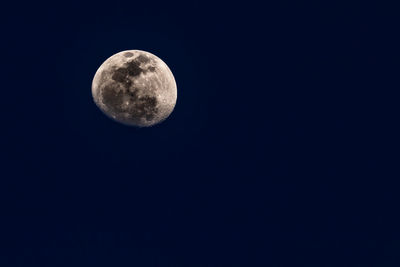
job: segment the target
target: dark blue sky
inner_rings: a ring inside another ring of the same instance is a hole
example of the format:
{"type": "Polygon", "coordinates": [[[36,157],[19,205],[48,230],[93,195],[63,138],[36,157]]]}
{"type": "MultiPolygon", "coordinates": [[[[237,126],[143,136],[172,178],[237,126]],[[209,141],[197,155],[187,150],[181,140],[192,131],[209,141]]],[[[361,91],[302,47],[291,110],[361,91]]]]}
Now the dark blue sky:
{"type": "MultiPolygon", "coordinates": [[[[394,264],[400,248],[400,232],[395,227],[396,183],[393,173],[381,165],[382,155],[387,155],[381,134],[386,119],[383,112],[394,113],[380,90],[392,86],[385,76],[392,74],[381,67],[392,63],[384,53],[392,41],[383,37],[388,29],[378,23],[392,23],[391,17],[375,6],[360,2],[347,5],[290,2],[274,3],[185,1],[181,3],[166,1],[107,1],[73,3],[67,2],[8,4],[2,17],[3,39],[2,134],[1,217],[3,246],[0,266],[268,266],[274,264],[297,266],[307,263],[339,265],[348,264],[394,264]],[[129,49],[139,49],[154,53],[166,62],[174,74],[179,89],[176,109],[165,122],[154,127],[138,129],[117,124],[102,114],[91,99],[91,82],[97,69],[105,59],[117,52],[129,49]]],[[[395,163],[390,157],[384,163],[395,163]]]]}

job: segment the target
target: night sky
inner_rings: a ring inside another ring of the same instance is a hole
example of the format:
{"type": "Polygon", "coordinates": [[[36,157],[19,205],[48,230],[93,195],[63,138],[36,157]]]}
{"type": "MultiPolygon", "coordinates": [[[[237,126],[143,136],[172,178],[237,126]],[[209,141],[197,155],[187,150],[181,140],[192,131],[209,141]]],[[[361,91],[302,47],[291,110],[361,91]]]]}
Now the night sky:
{"type": "Polygon", "coordinates": [[[286,2],[270,3],[255,2],[189,1],[154,1],[41,2],[16,2],[7,4],[0,19],[2,32],[2,104],[0,204],[0,266],[304,266],[394,266],[400,254],[400,233],[397,222],[399,181],[387,165],[396,163],[390,155],[392,146],[385,143],[395,126],[385,127],[390,118],[386,114],[394,114],[394,97],[387,90],[395,87],[388,79],[395,71],[383,70],[393,63],[389,51],[395,37],[383,23],[393,25],[394,10],[356,1],[351,4],[286,2]],[[117,52],[132,49],[146,50],[162,58],[174,74],[178,89],[176,109],[166,121],[151,128],[135,128],[116,123],[101,113],[92,100],[91,85],[96,69],[109,57],[117,52]]]}

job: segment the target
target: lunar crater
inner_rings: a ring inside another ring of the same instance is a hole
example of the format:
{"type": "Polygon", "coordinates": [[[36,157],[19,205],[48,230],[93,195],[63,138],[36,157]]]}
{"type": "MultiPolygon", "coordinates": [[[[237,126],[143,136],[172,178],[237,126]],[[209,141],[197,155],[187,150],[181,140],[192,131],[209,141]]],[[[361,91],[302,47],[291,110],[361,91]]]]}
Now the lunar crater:
{"type": "Polygon", "coordinates": [[[133,55],[133,53],[129,52],[124,53],[124,56],[127,57],[132,57],[133,55]]]}

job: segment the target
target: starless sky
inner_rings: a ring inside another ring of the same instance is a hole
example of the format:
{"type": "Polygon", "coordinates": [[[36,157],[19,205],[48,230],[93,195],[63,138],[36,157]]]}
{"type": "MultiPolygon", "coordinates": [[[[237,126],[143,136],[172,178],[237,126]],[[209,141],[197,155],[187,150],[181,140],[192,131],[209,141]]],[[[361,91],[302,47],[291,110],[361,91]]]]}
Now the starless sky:
{"type": "Polygon", "coordinates": [[[385,155],[379,136],[383,122],[389,117],[379,115],[393,107],[382,101],[381,92],[391,84],[380,76],[392,73],[375,68],[388,66],[392,57],[379,56],[390,48],[378,49],[388,28],[378,26],[391,20],[391,15],[370,4],[353,2],[343,6],[333,3],[268,2],[262,1],[221,2],[187,1],[155,1],[8,2],[2,10],[2,106],[1,156],[1,240],[5,242],[0,253],[0,266],[266,266],[273,264],[297,266],[301,262],[328,264],[359,263],[393,263],[398,252],[399,236],[392,211],[396,186],[387,168],[380,168],[378,155],[385,155]],[[178,87],[178,100],[174,111],[166,121],[151,128],[139,129],[123,126],[105,117],[92,101],[91,83],[97,69],[111,54],[130,49],[145,50],[159,56],[173,72],[178,87]]]}

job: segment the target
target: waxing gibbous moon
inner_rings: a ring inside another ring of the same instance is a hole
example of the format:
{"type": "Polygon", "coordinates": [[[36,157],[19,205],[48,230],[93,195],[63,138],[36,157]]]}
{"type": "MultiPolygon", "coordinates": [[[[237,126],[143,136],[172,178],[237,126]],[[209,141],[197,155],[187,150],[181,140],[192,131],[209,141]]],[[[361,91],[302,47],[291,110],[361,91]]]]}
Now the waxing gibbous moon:
{"type": "Polygon", "coordinates": [[[145,127],[154,125],[159,123],[166,119],[172,112],[175,106],[177,97],[177,86],[173,74],[166,64],[158,57],[148,52],[139,50],[126,50],[113,55],[110,57],[100,66],[95,75],[92,84],[92,94],[94,101],[101,111],[109,117],[116,121],[129,126],[145,127]]]}

